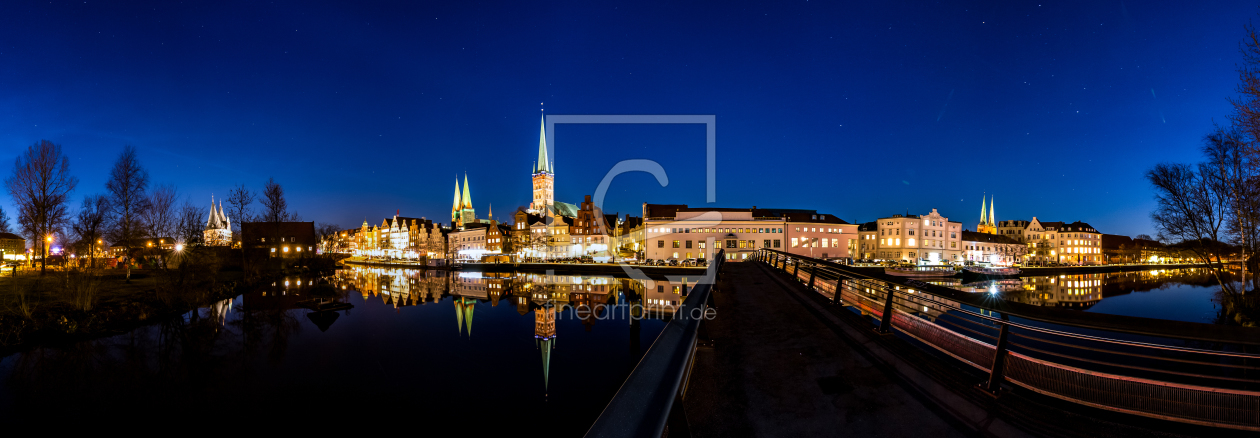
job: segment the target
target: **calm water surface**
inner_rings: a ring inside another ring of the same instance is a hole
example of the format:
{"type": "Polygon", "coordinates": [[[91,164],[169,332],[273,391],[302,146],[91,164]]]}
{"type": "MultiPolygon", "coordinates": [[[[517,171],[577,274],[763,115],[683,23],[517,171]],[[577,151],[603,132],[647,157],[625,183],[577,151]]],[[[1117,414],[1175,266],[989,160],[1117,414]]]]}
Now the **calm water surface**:
{"type": "Polygon", "coordinates": [[[1207,323],[1216,323],[1219,307],[1215,301],[1219,290],[1216,280],[1205,269],[1180,269],[1022,277],[1019,279],[964,283],[956,278],[929,282],[961,290],[979,293],[993,293],[1007,300],[1036,305],[1071,308],[1089,312],[1207,323]]]}
{"type": "Polygon", "coordinates": [[[682,280],[641,281],[597,276],[545,276],[537,274],[488,274],[355,268],[321,281],[291,277],[269,286],[130,333],[56,348],[42,348],[0,359],[0,416],[12,418],[59,417],[114,419],[140,412],[150,419],[183,420],[222,413],[234,417],[290,418],[294,421],[457,421],[463,430],[478,434],[520,432],[539,427],[561,436],[581,435],[595,419],[664,326],[657,310],[682,301],[682,280]],[[643,305],[644,320],[630,317],[636,304],[643,305]],[[327,310],[317,312],[306,307],[322,304],[327,310]]]}

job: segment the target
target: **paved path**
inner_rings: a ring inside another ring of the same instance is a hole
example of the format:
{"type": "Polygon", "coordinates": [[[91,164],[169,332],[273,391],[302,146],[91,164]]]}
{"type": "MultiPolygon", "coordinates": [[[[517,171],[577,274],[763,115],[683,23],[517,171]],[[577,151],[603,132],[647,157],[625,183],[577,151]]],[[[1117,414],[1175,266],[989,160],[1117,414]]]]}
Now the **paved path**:
{"type": "MultiPolygon", "coordinates": [[[[701,337],[713,339],[713,346],[700,347],[684,404],[693,434],[698,437],[761,436],[947,437],[976,435],[975,431],[939,408],[931,400],[903,382],[891,368],[828,325],[760,267],[750,263],[726,263],[714,302],[718,318],[702,325],[701,337]]],[[[997,435],[1020,435],[1019,431],[1003,426],[997,435]]]]}

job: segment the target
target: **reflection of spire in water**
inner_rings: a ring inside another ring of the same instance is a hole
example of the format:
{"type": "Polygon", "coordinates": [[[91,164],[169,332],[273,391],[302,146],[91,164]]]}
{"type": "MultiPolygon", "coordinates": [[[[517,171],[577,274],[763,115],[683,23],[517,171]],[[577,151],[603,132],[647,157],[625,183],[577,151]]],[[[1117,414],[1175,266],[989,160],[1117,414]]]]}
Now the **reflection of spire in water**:
{"type": "Polygon", "coordinates": [[[454,307],[457,319],[457,329],[459,330],[459,334],[462,335],[463,323],[463,313],[462,309],[463,305],[461,299],[455,298],[453,301],[453,307],[454,307]]]}
{"type": "Polygon", "coordinates": [[[471,336],[471,328],[475,299],[470,299],[463,297],[458,297],[453,300],[453,305],[455,309],[457,320],[457,324],[460,334],[462,335],[466,326],[469,336],[471,336]]]}
{"type": "Polygon", "coordinates": [[[550,353],[553,347],[554,338],[549,338],[541,341],[541,349],[544,379],[544,390],[547,391],[549,387],[549,375],[550,353]]]}
{"type": "Polygon", "coordinates": [[[469,336],[471,337],[471,331],[473,318],[473,314],[475,299],[468,299],[472,301],[467,303],[466,302],[464,310],[465,315],[464,317],[464,321],[467,327],[467,331],[469,336]]]}
{"type": "Polygon", "coordinates": [[[540,340],[543,366],[544,382],[545,392],[549,386],[549,373],[550,355],[551,351],[554,347],[554,342],[556,334],[555,327],[556,310],[553,304],[547,302],[535,310],[535,334],[536,340],[540,340]]]}

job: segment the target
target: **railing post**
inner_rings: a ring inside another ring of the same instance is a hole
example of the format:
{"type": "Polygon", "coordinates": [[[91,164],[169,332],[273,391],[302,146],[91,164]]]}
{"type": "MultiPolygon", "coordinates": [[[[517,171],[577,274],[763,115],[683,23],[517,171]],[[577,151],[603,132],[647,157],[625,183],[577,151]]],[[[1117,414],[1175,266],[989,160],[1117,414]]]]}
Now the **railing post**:
{"type": "Polygon", "coordinates": [[[896,290],[895,286],[894,288],[888,290],[886,300],[881,318],[881,323],[877,330],[878,333],[883,334],[891,333],[891,322],[893,307],[893,301],[896,290]]]}
{"type": "MultiPolygon", "coordinates": [[[[985,390],[993,394],[997,394],[1000,390],[1001,384],[1004,379],[1004,366],[1007,350],[1007,341],[1009,328],[1009,324],[1001,323],[998,339],[995,348],[995,352],[990,376],[984,387],[985,390]]],[[[1003,320],[1008,318],[1003,313],[1003,320]]]]}
{"type": "Polygon", "coordinates": [[[809,270],[810,274],[808,282],[808,288],[812,290],[814,289],[815,278],[818,265],[816,263],[812,263],[809,270]]]}

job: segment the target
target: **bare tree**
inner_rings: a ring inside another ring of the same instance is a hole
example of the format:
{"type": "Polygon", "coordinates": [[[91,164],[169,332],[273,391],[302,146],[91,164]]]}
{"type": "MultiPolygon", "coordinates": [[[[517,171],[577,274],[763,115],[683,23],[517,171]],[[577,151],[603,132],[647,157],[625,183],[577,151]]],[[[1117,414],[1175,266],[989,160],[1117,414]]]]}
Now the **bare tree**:
{"type": "Polygon", "coordinates": [[[295,220],[298,215],[289,211],[283,187],[274,181],[274,177],[269,179],[264,188],[260,202],[263,206],[263,211],[258,219],[262,222],[278,223],[295,220]]]}
{"type": "Polygon", "coordinates": [[[341,231],[341,226],[334,224],[320,223],[316,225],[315,229],[317,235],[322,238],[334,235],[341,231]]]}
{"type": "Polygon", "coordinates": [[[1145,234],[1139,234],[1132,238],[1135,240],[1143,240],[1154,241],[1155,239],[1150,236],[1151,235],[1145,234]]]}
{"type": "Polygon", "coordinates": [[[12,233],[13,231],[11,228],[10,218],[3,208],[0,208],[0,232],[5,233],[12,233]]]}
{"type": "Polygon", "coordinates": [[[78,247],[86,249],[89,255],[90,267],[95,268],[95,259],[98,252],[103,245],[103,237],[110,220],[110,210],[107,197],[100,195],[92,195],[85,197],[77,214],[71,225],[71,230],[78,242],[78,247]]]}
{"type": "Polygon", "coordinates": [[[167,184],[156,186],[149,194],[146,209],[142,212],[142,216],[148,237],[157,238],[171,238],[176,229],[178,212],[176,202],[177,192],[174,186],[167,184]]]}
{"type": "Polygon", "coordinates": [[[247,259],[246,254],[247,250],[243,234],[243,224],[253,220],[252,205],[256,198],[256,194],[248,189],[244,184],[240,184],[229,192],[228,201],[229,209],[236,218],[233,222],[236,226],[235,236],[241,244],[242,268],[246,266],[247,259]]]}
{"type": "Polygon", "coordinates": [[[1201,163],[1196,166],[1178,163],[1161,163],[1146,173],[1146,177],[1155,189],[1156,210],[1150,214],[1161,241],[1168,244],[1181,243],[1200,262],[1205,264],[1226,293],[1232,296],[1237,292],[1222,263],[1220,244],[1225,237],[1230,217],[1230,188],[1211,176],[1215,172],[1209,163],[1201,163]]]}
{"type": "Polygon", "coordinates": [[[235,217],[233,221],[236,227],[234,231],[238,238],[241,231],[241,224],[252,221],[252,205],[256,198],[256,194],[248,189],[244,184],[240,184],[229,192],[228,201],[229,206],[228,209],[235,217]]]}
{"type": "Polygon", "coordinates": [[[127,282],[130,282],[130,260],[133,241],[141,236],[144,231],[143,214],[149,203],[146,195],[149,179],[148,172],[139,164],[134,146],[126,145],[111,169],[110,179],[106,183],[111,209],[114,219],[108,235],[111,241],[124,247],[127,259],[126,276],[127,282]]]}
{"type": "Polygon", "coordinates": [[[41,275],[45,274],[47,263],[47,246],[44,242],[66,222],[68,214],[67,204],[70,192],[77,186],[78,180],[69,174],[69,159],[62,154],[61,147],[45,139],[30,146],[16,158],[13,173],[6,181],[7,189],[20,210],[19,221],[23,223],[23,228],[39,248],[43,256],[41,267],[41,275]]]}
{"type": "Polygon", "coordinates": [[[204,236],[205,226],[203,223],[203,218],[208,217],[208,209],[196,205],[189,200],[187,198],[182,205],[178,208],[175,214],[176,218],[176,225],[174,238],[186,247],[198,246],[204,244],[204,236]]]}

